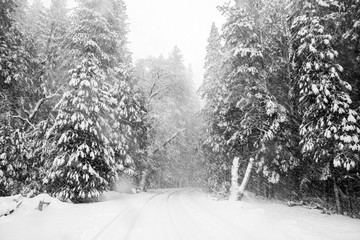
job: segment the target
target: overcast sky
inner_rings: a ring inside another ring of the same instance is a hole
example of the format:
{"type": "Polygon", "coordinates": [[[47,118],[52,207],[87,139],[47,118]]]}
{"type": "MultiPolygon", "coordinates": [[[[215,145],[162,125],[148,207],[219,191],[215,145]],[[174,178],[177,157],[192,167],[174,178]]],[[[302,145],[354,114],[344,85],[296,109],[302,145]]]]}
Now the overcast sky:
{"type": "Polygon", "coordinates": [[[180,48],[184,56],[186,65],[191,64],[193,69],[196,86],[199,86],[202,80],[204,60],[206,51],[207,39],[209,35],[212,22],[216,22],[220,29],[223,17],[216,7],[223,4],[227,0],[124,0],[127,6],[127,11],[129,19],[131,32],[129,36],[130,48],[133,53],[133,59],[143,58],[151,55],[156,57],[162,54],[166,57],[175,45],[180,48]]]}
{"type": "MultiPolygon", "coordinates": [[[[220,30],[223,18],[216,7],[223,4],[228,0],[124,0],[127,6],[127,13],[129,18],[130,28],[129,40],[130,44],[129,48],[133,53],[133,60],[152,56],[156,57],[162,54],[166,57],[176,44],[182,51],[186,65],[191,64],[194,75],[194,83],[197,88],[202,82],[204,60],[206,51],[207,39],[209,35],[212,22],[215,22],[220,30]]],[[[42,0],[46,5],[50,5],[50,0],[42,0]]],[[[74,6],[74,0],[68,0],[69,5],[74,6]]]]}

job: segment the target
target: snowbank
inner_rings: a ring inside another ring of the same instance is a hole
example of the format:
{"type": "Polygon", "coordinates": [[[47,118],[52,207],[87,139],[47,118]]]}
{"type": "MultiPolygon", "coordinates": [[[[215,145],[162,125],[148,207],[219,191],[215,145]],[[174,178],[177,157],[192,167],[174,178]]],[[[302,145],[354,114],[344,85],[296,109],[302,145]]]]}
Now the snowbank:
{"type": "MultiPolygon", "coordinates": [[[[158,190],[153,192],[134,194],[123,194],[115,192],[104,193],[104,202],[85,204],[75,204],[63,203],[45,194],[29,199],[24,197],[22,206],[10,216],[0,217],[0,240],[24,239],[29,240],[78,240],[97,239],[101,240],[120,239],[192,239],[217,240],[221,239],[286,240],[356,240],[360,239],[360,220],[342,216],[321,214],[320,211],[307,209],[302,207],[287,207],[285,203],[264,200],[256,198],[249,193],[245,194],[243,201],[213,201],[196,190],[158,190]],[[36,210],[40,201],[49,201],[52,203],[42,211],[36,210]]],[[[0,198],[2,203],[6,200],[0,198]]]]}
{"type": "Polygon", "coordinates": [[[8,215],[14,212],[22,203],[22,196],[20,195],[15,195],[17,196],[4,197],[0,198],[0,217],[8,215]]]}
{"type": "Polygon", "coordinates": [[[63,208],[66,204],[57,199],[52,197],[47,194],[40,194],[35,197],[31,198],[24,198],[20,195],[18,195],[7,197],[0,197],[0,216],[3,215],[3,219],[5,216],[10,217],[10,214],[19,216],[22,215],[26,215],[30,214],[36,210],[38,210],[39,204],[41,201],[50,204],[46,204],[47,208],[59,208],[63,208]],[[2,215],[1,213],[6,213],[2,215]]]}
{"type": "MultiPolygon", "coordinates": [[[[23,198],[22,203],[18,209],[9,216],[0,217],[0,240],[6,240],[22,239],[31,240],[47,239],[56,240],[84,240],[89,239],[105,225],[111,219],[130,204],[132,196],[137,196],[140,194],[123,194],[115,192],[105,192],[103,198],[104,202],[100,202],[87,204],[79,204],[65,203],[46,194],[41,194],[32,198],[23,198]],[[40,201],[49,202],[51,203],[43,208],[43,212],[37,209],[40,201]]],[[[14,197],[0,198],[0,206],[7,209],[14,197]]]]}

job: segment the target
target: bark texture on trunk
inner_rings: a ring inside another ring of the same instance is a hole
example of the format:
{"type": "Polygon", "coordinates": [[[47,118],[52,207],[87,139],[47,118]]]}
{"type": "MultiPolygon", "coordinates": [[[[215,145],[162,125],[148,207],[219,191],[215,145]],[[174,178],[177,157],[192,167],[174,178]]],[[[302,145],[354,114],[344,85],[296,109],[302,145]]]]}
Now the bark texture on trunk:
{"type": "Polygon", "coordinates": [[[250,158],[245,174],[245,175],[241,184],[239,188],[238,199],[241,200],[241,198],[242,198],[247,185],[250,178],[250,177],[254,162],[254,159],[252,158],[250,158]]]}
{"type": "Polygon", "coordinates": [[[139,185],[140,191],[146,191],[145,187],[146,181],[149,171],[150,170],[146,169],[142,171],[141,179],[139,185]]]}
{"type": "Polygon", "coordinates": [[[238,177],[239,161],[239,157],[235,157],[233,160],[231,171],[231,184],[230,195],[229,200],[234,201],[235,201],[238,199],[239,191],[239,186],[238,181],[239,175],[238,177]]]}
{"type": "Polygon", "coordinates": [[[342,214],[342,211],[340,199],[340,194],[339,189],[336,183],[336,179],[334,179],[333,184],[335,197],[336,209],[337,213],[342,214]]]}

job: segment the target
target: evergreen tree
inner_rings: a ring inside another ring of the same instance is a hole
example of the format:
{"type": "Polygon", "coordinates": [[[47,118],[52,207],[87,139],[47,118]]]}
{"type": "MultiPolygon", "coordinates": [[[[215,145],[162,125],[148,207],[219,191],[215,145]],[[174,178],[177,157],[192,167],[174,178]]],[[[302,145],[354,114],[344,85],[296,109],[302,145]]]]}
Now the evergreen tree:
{"type": "Polygon", "coordinates": [[[334,182],[334,188],[337,202],[337,210],[341,213],[337,188],[338,182],[344,174],[341,168],[349,171],[357,166],[359,161],[358,156],[360,149],[358,135],[360,131],[358,124],[358,113],[351,108],[352,101],[348,93],[353,89],[349,83],[341,79],[343,68],[338,62],[338,51],[333,48],[335,37],[331,36],[336,27],[339,16],[339,5],[337,1],[315,1],[300,1],[301,7],[297,7],[298,11],[294,13],[291,28],[293,41],[293,58],[294,74],[300,93],[299,97],[300,111],[303,117],[300,128],[302,151],[305,158],[311,159],[319,172],[318,177],[324,180],[331,178],[334,182]]]}
{"type": "Polygon", "coordinates": [[[206,125],[205,129],[207,136],[204,143],[204,147],[203,151],[205,152],[208,163],[208,178],[207,180],[210,188],[220,192],[226,190],[229,186],[229,176],[230,174],[228,166],[230,160],[226,153],[228,149],[222,138],[222,134],[224,134],[224,128],[219,126],[222,117],[219,111],[220,109],[220,102],[223,92],[224,80],[223,82],[224,70],[222,48],[220,41],[220,36],[217,28],[213,22],[211,28],[210,35],[208,39],[207,52],[205,60],[205,71],[203,83],[199,90],[202,98],[206,100],[206,104],[204,107],[203,113],[206,119],[206,125]]]}
{"type": "MultiPolygon", "coordinates": [[[[228,6],[222,9],[228,14],[228,20],[224,27],[225,46],[228,52],[225,63],[228,67],[225,76],[225,89],[221,106],[222,110],[225,140],[227,145],[231,146],[234,157],[241,155],[244,160],[253,158],[260,171],[271,183],[278,183],[281,172],[285,171],[297,164],[289,147],[284,146],[290,132],[285,129],[288,119],[287,110],[284,106],[285,100],[280,98],[287,94],[285,88],[274,89],[271,83],[285,78],[286,85],[286,74],[279,70],[285,66],[281,63],[286,61],[286,49],[273,49],[281,44],[286,44],[286,38],[275,39],[276,34],[283,36],[283,29],[278,27],[283,23],[277,15],[284,1],[276,1],[272,6],[265,1],[249,2],[245,9],[239,5],[234,7],[228,6]],[[266,24],[273,24],[273,28],[266,28],[266,24]]],[[[279,86],[284,83],[280,82],[279,86]]]]}
{"type": "Polygon", "coordinates": [[[205,109],[210,109],[212,105],[211,102],[216,102],[217,98],[217,89],[219,92],[220,81],[222,77],[221,71],[222,61],[223,57],[221,51],[222,47],[220,41],[220,37],[218,29],[214,22],[211,27],[210,34],[208,40],[208,44],[206,48],[207,52],[205,60],[205,69],[204,80],[202,85],[199,91],[201,94],[202,98],[207,99],[206,105],[205,109]]]}
{"type": "Polygon", "coordinates": [[[106,1],[84,0],[79,2],[79,5],[75,12],[72,26],[66,40],[66,45],[68,61],[66,64],[70,66],[74,59],[76,59],[82,56],[84,47],[90,40],[96,50],[94,54],[100,62],[100,67],[104,70],[106,74],[114,67],[119,67],[122,62],[128,67],[129,63],[124,60],[128,54],[126,50],[126,35],[120,35],[127,33],[127,26],[119,26],[122,16],[118,14],[126,14],[119,10],[119,5],[112,1],[106,1]]]}
{"type": "Polygon", "coordinates": [[[34,59],[32,50],[28,44],[28,39],[23,35],[14,21],[16,5],[13,1],[2,1],[0,6],[2,11],[0,17],[1,21],[0,36],[0,52],[1,56],[0,63],[0,129],[1,136],[0,141],[0,175],[2,175],[0,182],[3,190],[0,194],[7,194],[19,192],[31,173],[29,171],[31,164],[28,158],[31,158],[27,144],[29,135],[34,127],[30,119],[32,106],[39,99],[41,92],[39,89],[40,82],[36,77],[36,70],[37,65],[34,59]]]}
{"type": "Polygon", "coordinates": [[[352,91],[349,93],[353,102],[352,107],[357,108],[357,112],[360,113],[360,108],[359,110],[360,102],[360,51],[359,53],[360,45],[360,2],[357,0],[353,0],[349,1],[341,1],[341,16],[338,20],[340,26],[341,34],[337,34],[337,36],[332,36],[336,38],[336,40],[334,40],[335,46],[339,54],[338,59],[339,63],[344,69],[341,75],[342,79],[352,85],[352,91]]]}
{"type": "Polygon", "coordinates": [[[42,0],[34,0],[32,4],[29,8],[26,15],[24,17],[25,24],[22,24],[23,32],[33,40],[36,50],[40,57],[44,59],[44,53],[45,51],[47,38],[46,37],[46,26],[47,18],[46,14],[47,10],[43,4],[42,0]]]}
{"type": "Polygon", "coordinates": [[[63,53],[67,52],[62,48],[63,46],[64,39],[68,31],[68,27],[70,23],[69,18],[68,10],[66,6],[66,1],[60,0],[52,0],[49,8],[46,13],[46,24],[44,28],[45,34],[45,47],[43,50],[42,54],[44,54],[44,60],[45,83],[44,87],[48,94],[56,92],[64,83],[63,81],[66,72],[63,68],[63,61],[68,57],[63,53]]]}
{"type": "Polygon", "coordinates": [[[129,30],[128,17],[126,13],[126,6],[123,0],[110,0],[111,7],[108,9],[112,10],[107,15],[108,22],[110,23],[112,31],[116,33],[118,54],[117,55],[118,61],[126,66],[130,64],[131,60],[131,54],[127,46],[128,42],[128,38],[127,37],[129,30]]]}
{"type": "Polygon", "coordinates": [[[115,152],[115,157],[121,166],[121,170],[126,172],[131,175],[134,174],[136,165],[135,165],[138,161],[142,161],[145,153],[146,143],[146,129],[145,122],[146,110],[142,99],[142,95],[140,92],[136,92],[131,84],[133,82],[131,74],[126,75],[122,72],[118,72],[116,77],[117,81],[115,85],[111,90],[112,96],[118,101],[112,107],[114,114],[111,122],[113,130],[111,134],[113,148],[115,152]]]}
{"type": "Polygon", "coordinates": [[[18,0],[14,0],[16,7],[14,12],[13,13],[13,17],[14,21],[18,24],[19,28],[24,32],[26,28],[27,16],[29,10],[29,6],[28,1],[18,0]]]}
{"type": "MultiPolygon", "coordinates": [[[[237,2],[236,5],[226,4],[221,9],[227,17],[222,36],[225,43],[223,50],[224,54],[220,54],[220,42],[209,42],[207,53],[205,79],[202,91],[207,101],[205,108],[205,114],[208,119],[207,130],[209,137],[205,143],[214,151],[219,153],[215,158],[218,165],[218,173],[228,177],[226,182],[230,182],[230,165],[237,174],[238,159],[241,155],[240,163],[250,160],[249,167],[254,159],[259,174],[254,181],[261,183],[262,175],[269,183],[279,183],[280,176],[284,177],[298,164],[297,153],[297,130],[295,126],[297,115],[292,113],[296,112],[290,102],[290,89],[289,52],[288,48],[289,32],[286,23],[286,0],[271,1],[246,1],[246,3],[237,2]],[[217,58],[222,58],[220,64],[217,58]],[[235,160],[232,164],[230,159],[235,160]]],[[[224,177],[217,176],[222,182],[224,177]]],[[[244,173],[245,169],[241,168],[240,172],[244,173]]]]}
{"type": "MultiPolygon", "coordinates": [[[[69,199],[75,202],[82,202],[96,199],[100,196],[102,192],[109,189],[111,184],[116,180],[118,167],[114,157],[114,152],[110,145],[110,137],[111,127],[106,120],[106,116],[112,114],[112,109],[108,107],[117,101],[108,93],[103,89],[103,82],[105,77],[103,72],[98,66],[98,61],[90,52],[88,57],[84,58],[81,64],[75,69],[71,71],[71,79],[69,83],[70,91],[64,93],[62,98],[57,106],[59,112],[54,125],[47,134],[48,140],[52,143],[49,155],[54,156],[54,161],[49,163],[49,172],[46,180],[49,185],[49,190],[55,195],[63,199],[69,199]]],[[[91,43],[89,47],[93,47],[91,43]]]]}

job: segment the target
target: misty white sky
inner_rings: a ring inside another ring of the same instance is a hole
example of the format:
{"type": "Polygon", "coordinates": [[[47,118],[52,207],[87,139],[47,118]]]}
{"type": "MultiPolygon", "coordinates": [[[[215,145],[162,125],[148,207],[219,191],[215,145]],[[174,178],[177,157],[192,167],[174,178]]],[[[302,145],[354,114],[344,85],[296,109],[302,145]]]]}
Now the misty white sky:
{"type": "Polygon", "coordinates": [[[176,44],[181,50],[184,56],[186,65],[191,64],[193,69],[195,85],[199,86],[202,80],[204,60],[206,51],[207,39],[209,35],[212,22],[216,22],[220,29],[223,18],[216,7],[226,2],[226,0],[124,0],[128,9],[127,11],[129,19],[131,32],[129,36],[130,48],[133,53],[133,59],[143,58],[151,55],[156,57],[162,54],[166,57],[176,44]]]}
{"type": "MultiPolygon", "coordinates": [[[[206,52],[207,39],[209,35],[212,22],[215,22],[220,30],[223,18],[216,7],[228,1],[226,0],[124,0],[127,6],[127,13],[129,18],[130,28],[129,40],[130,44],[129,47],[133,54],[133,60],[150,56],[158,57],[162,53],[165,57],[171,52],[172,48],[176,45],[180,48],[184,56],[185,64],[191,64],[193,70],[195,87],[198,87],[202,81],[204,60],[206,52]]],[[[67,0],[70,6],[74,6],[74,0],[67,0]]],[[[42,0],[46,5],[50,5],[50,0],[42,0]]]]}

